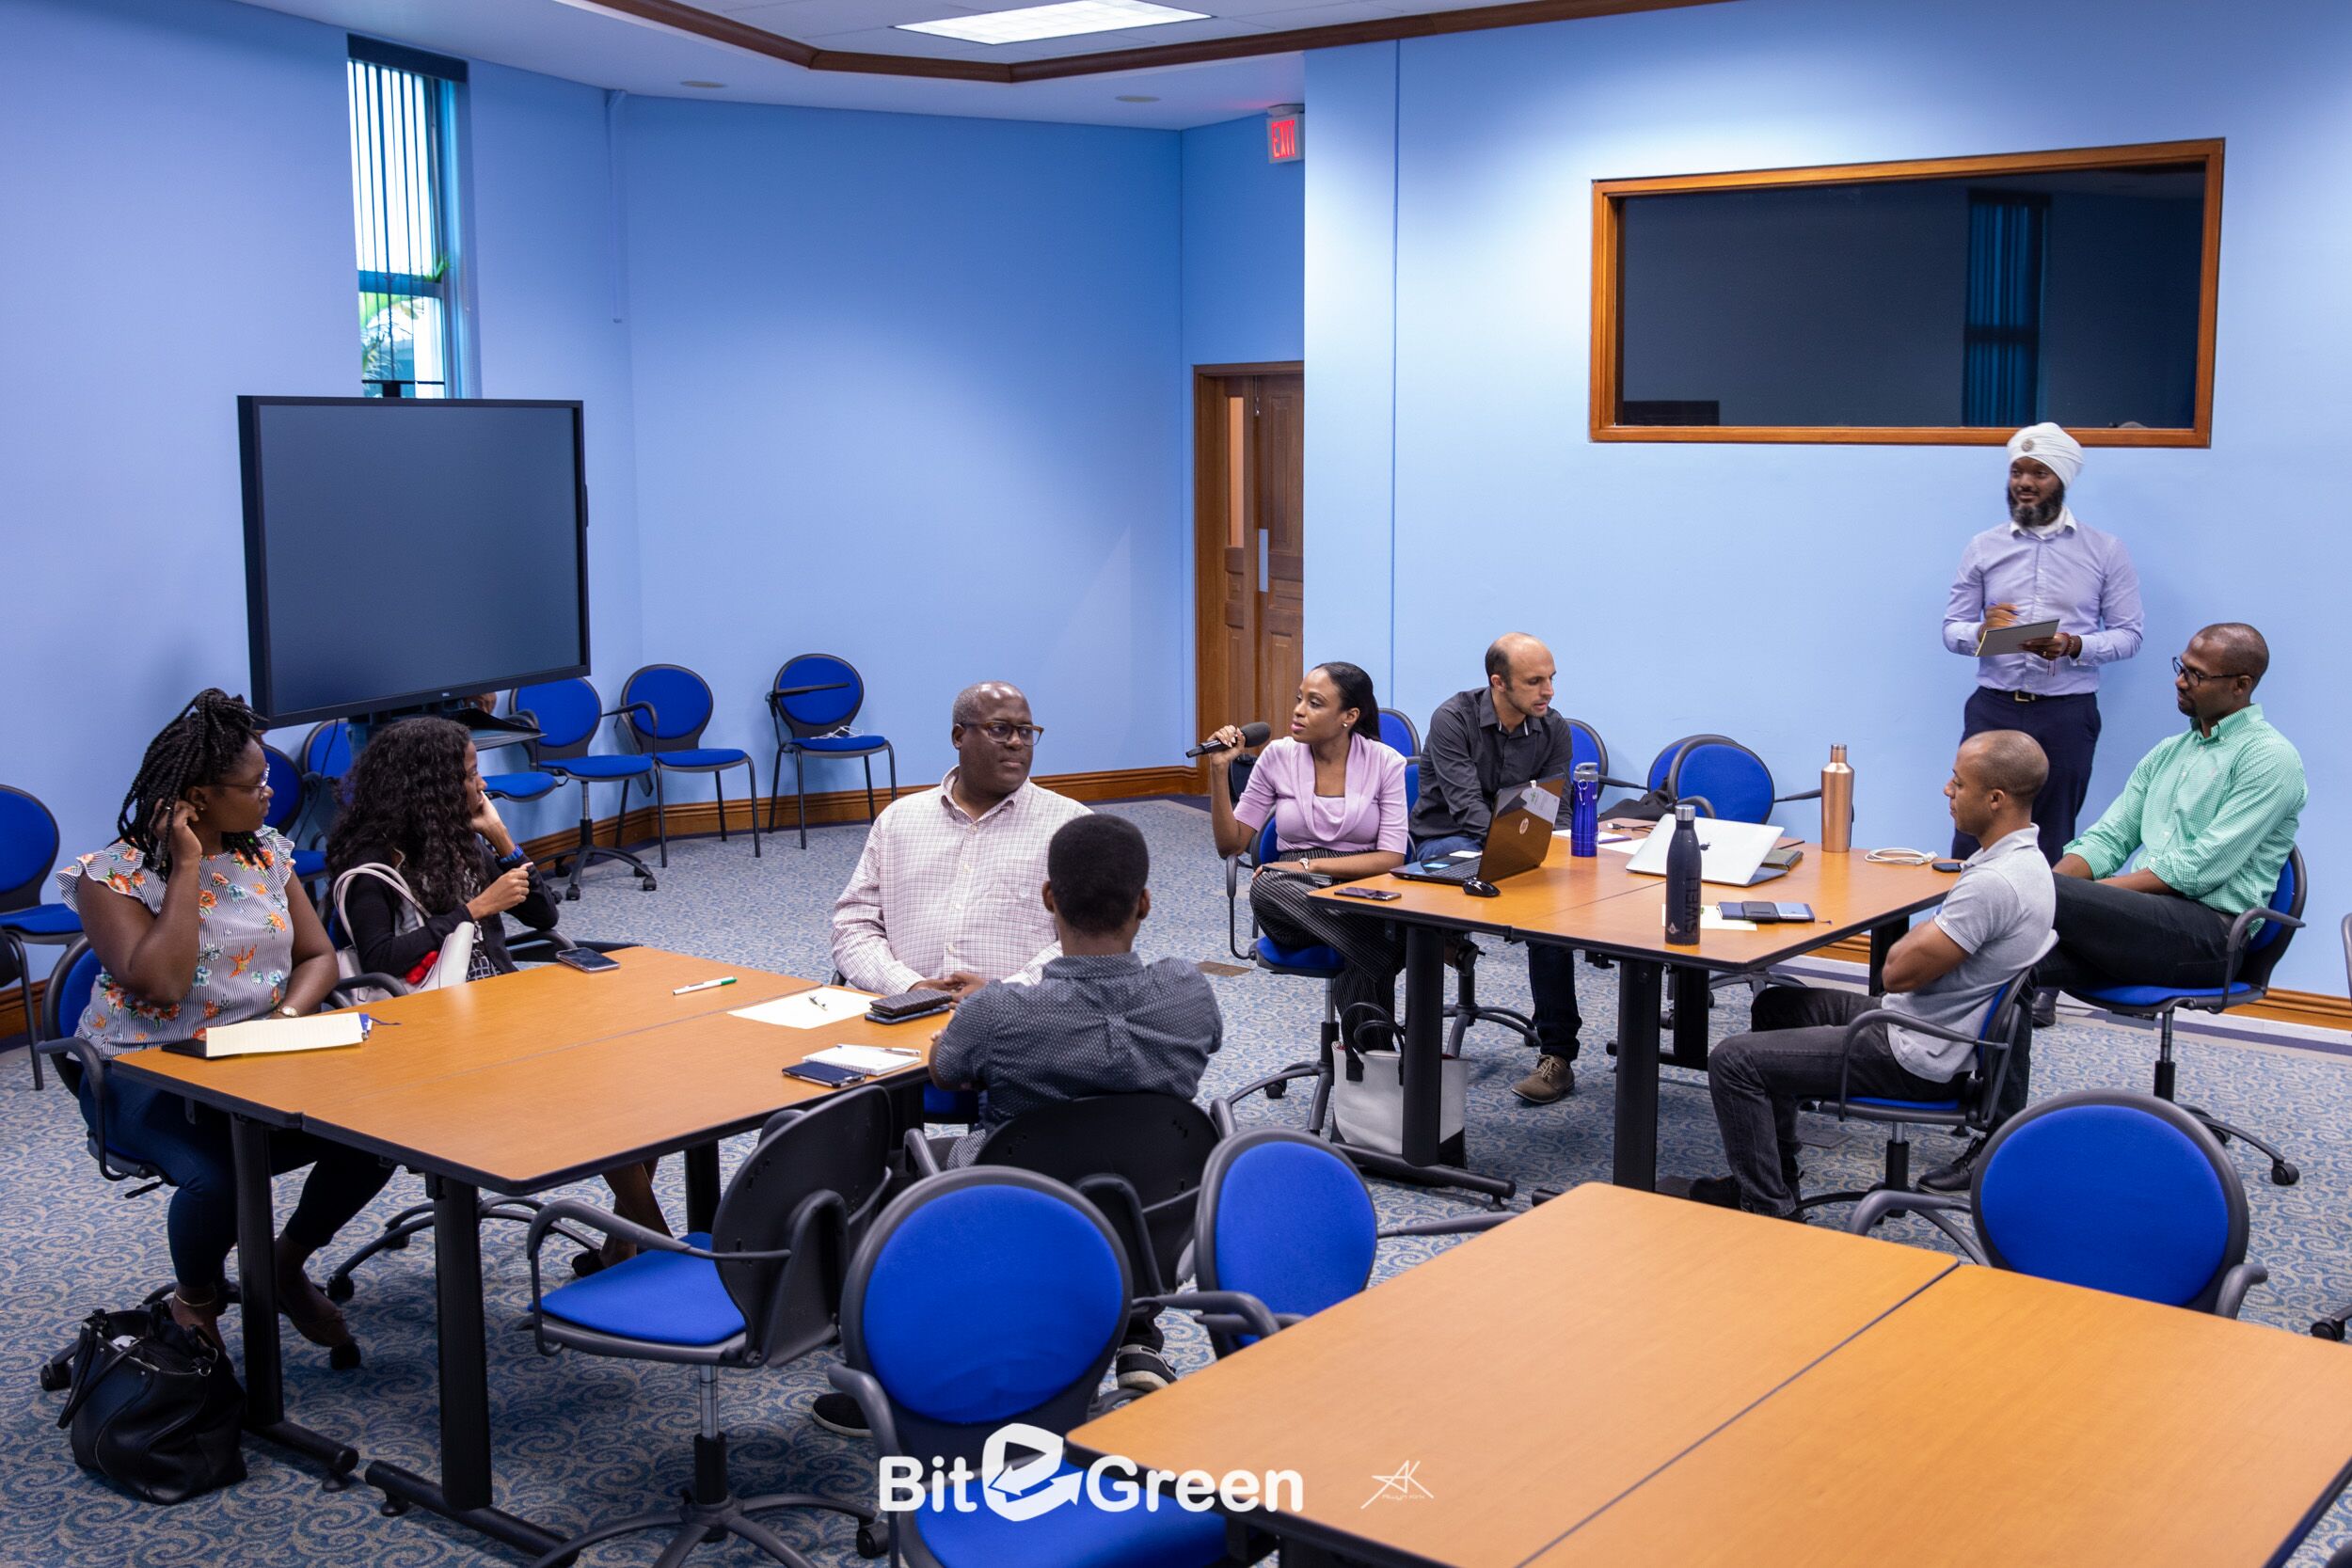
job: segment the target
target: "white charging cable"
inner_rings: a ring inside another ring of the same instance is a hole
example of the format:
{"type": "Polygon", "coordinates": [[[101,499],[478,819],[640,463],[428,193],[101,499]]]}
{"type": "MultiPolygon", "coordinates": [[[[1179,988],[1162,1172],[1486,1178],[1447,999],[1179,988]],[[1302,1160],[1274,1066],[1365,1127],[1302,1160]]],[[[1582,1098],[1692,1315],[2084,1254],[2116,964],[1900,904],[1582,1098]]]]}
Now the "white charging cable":
{"type": "Polygon", "coordinates": [[[1929,864],[1939,857],[1931,852],[1904,847],[1887,847],[1868,850],[1864,858],[1870,863],[1914,866],[1929,864]]]}

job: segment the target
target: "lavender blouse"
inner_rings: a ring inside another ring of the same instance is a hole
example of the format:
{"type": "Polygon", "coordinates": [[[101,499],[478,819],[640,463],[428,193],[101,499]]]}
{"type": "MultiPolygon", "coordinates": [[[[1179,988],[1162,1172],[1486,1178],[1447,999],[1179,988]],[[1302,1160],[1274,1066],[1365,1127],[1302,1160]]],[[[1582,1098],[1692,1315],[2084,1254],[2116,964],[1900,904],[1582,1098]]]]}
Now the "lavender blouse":
{"type": "Polygon", "coordinates": [[[1350,741],[1343,796],[1327,797],[1315,795],[1314,758],[1307,745],[1286,736],[1264,748],[1234,809],[1235,818],[1255,833],[1272,817],[1279,851],[1320,848],[1344,854],[1383,851],[1406,854],[1408,849],[1405,757],[1387,745],[1354,735],[1350,741]]]}

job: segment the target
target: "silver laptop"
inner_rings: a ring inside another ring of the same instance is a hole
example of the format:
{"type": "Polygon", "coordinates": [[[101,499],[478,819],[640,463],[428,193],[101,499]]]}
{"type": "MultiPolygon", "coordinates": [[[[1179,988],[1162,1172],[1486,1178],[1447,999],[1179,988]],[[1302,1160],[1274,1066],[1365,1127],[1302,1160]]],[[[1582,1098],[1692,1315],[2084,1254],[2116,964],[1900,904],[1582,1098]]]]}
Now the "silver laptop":
{"type": "MultiPolygon", "coordinates": [[[[1783,836],[1778,826],[1721,820],[1701,816],[1693,823],[1702,850],[1702,881],[1733,886],[1750,886],[1786,875],[1786,868],[1763,868],[1763,860],[1783,836]]],[[[1629,872],[1663,877],[1666,871],[1666,853],[1673,835],[1674,819],[1662,819],[1628,863],[1629,872]]]]}

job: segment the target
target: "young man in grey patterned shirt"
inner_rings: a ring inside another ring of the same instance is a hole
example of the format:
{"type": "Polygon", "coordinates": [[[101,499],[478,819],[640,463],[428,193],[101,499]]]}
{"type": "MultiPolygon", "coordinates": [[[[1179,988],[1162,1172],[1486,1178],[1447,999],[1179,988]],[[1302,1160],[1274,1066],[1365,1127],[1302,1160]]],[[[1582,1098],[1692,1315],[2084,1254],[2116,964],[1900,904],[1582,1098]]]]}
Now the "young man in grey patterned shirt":
{"type": "MultiPolygon", "coordinates": [[[[1135,824],[1118,816],[1089,814],[1062,825],[1049,842],[1042,900],[1057,927],[1060,949],[1034,985],[991,984],[966,997],[932,1045],[931,1074],[942,1087],[982,1089],[979,1127],[956,1144],[949,1163],[968,1165],[987,1133],[1033,1108],[1086,1096],[1145,1092],[1193,1098],[1211,1054],[1222,1045],[1222,1020],[1212,987],[1193,964],[1174,958],[1147,962],[1133,951],[1137,929],[1150,911],[1148,847],[1135,824]]],[[[1149,1312],[1136,1314],[1117,1362],[1120,1385],[1147,1389],[1164,1386],[1170,1374],[1159,1354],[1160,1337],[1149,1312]]]]}

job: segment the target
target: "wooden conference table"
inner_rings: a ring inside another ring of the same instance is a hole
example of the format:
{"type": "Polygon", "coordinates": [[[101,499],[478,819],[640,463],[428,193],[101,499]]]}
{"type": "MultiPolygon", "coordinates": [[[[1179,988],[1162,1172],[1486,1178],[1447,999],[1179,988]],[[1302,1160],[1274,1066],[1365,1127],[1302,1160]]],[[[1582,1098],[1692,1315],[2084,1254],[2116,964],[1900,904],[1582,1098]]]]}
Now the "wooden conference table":
{"type": "Polygon", "coordinates": [[[2338,1348],[2282,1332],[1969,1265],[1940,1254],[1592,1183],[1071,1433],[1079,1460],[1119,1453],[1147,1471],[1296,1471],[1304,1504],[1295,1513],[1234,1515],[1305,1550],[1411,1568],[1554,1568],[1706,1563],[1767,1568],[1863,1563],[2218,1565],[2282,1562],[2344,1483],[2352,1457],[2352,1364],[2338,1348]]]}
{"type": "Polygon", "coordinates": [[[236,1160],[241,1304],[250,1430],[316,1457],[341,1477],[358,1464],[351,1448],[286,1419],[280,1367],[267,1141],[272,1129],[294,1129],[373,1152],[425,1175],[434,1206],[440,1402],[438,1481],[382,1462],[369,1465],[365,1477],[397,1509],[419,1504],[536,1556],[560,1543],[557,1535],[493,1506],[478,1206],[481,1190],[517,1196],[546,1191],[622,1164],[686,1151],[690,1230],[708,1227],[720,1199],[717,1139],[755,1128],[777,1110],[830,1092],[782,1074],[781,1068],[835,1043],[889,1043],[927,1053],[930,1032],[875,1024],[858,1015],[807,1031],[730,1017],[730,1011],[812,988],[816,982],[644,947],[615,952],[619,970],[593,975],[553,965],[366,1006],[380,1027],[358,1049],[209,1062],[152,1050],[120,1056],[111,1068],[229,1114],[236,1160]],[[673,996],[675,987],[732,974],[735,985],[673,996]]]}
{"type": "Polygon", "coordinates": [[[1399,899],[1375,904],[1323,888],[1311,895],[1354,913],[1399,921],[1406,930],[1402,1160],[1380,1171],[1509,1196],[1513,1182],[1439,1164],[1439,1110],[1444,993],[1443,937],[1450,930],[1486,932],[1522,942],[1546,942],[1613,957],[1619,969],[1613,1180],[1621,1185],[1654,1189],[1662,976],[1669,966],[1690,983],[1677,989],[1676,1057],[1691,1066],[1703,1065],[1707,1027],[1705,990],[1708,974],[1756,971],[1865,930],[1871,938],[1870,987],[1876,992],[1883,959],[1915,914],[1939,902],[1955,879],[1929,867],[1870,863],[1861,848],[1833,856],[1808,844],[1797,867],[1752,891],[1705,884],[1706,904],[1750,895],[1813,906],[1815,924],[1704,930],[1696,946],[1670,946],[1663,937],[1664,879],[1627,871],[1629,857],[1604,847],[1593,858],[1573,857],[1563,840],[1541,867],[1498,883],[1498,896],[1476,899],[1454,886],[1382,876],[1348,885],[1397,892],[1399,899]]]}

